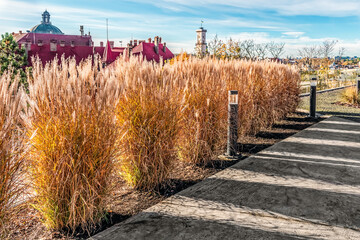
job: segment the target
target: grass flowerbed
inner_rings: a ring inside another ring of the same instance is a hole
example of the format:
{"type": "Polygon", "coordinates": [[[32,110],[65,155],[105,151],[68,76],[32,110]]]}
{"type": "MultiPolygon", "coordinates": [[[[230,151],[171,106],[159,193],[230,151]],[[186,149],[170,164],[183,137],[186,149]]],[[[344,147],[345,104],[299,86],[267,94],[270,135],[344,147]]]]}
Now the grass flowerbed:
{"type": "MultiPolygon", "coordinates": [[[[114,188],[114,180],[119,178],[134,189],[147,192],[160,191],[170,180],[174,170],[182,166],[204,168],[218,155],[224,152],[226,146],[227,108],[228,90],[239,90],[239,136],[252,136],[294,111],[299,101],[300,77],[296,69],[278,63],[262,61],[226,60],[189,58],[185,61],[174,60],[169,64],[165,64],[143,61],[133,57],[128,60],[121,59],[104,69],[98,59],[89,59],[76,66],[74,59],[62,60],[60,65],[55,61],[44,66],[38,61],[34,62],[32,73],[28,75],[29,89],[28,104],[22,107],[27,119],[23,132],[27,134],[24,145],[29,147],[29,153],[26,157],[26,166],[22,169],[26,173],[33,195],[32,206],[45,226],[52,231],[64,231],[72,235],[78,232],[90,234],[107,218],[112,210],[107,203],[118,189],[114,188]]],[[[17,119],[7,114],[6,118],[17,119]]],[[[21,154],[15,154],[20,158],[21,154]]]]}

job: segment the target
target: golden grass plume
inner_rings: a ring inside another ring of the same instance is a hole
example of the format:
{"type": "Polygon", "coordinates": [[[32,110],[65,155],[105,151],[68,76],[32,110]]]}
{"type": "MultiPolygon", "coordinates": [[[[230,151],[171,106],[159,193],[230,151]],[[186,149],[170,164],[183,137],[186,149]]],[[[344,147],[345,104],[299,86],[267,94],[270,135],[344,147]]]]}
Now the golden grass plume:
{"type": "Polygon", "coordinates": [[[9,71],[0,76],[0,238],[7,238],[9,233],[8,229],[8,225],[16,216],[19,204],[21,203],[25,193],[24,172],[24,155],[26,151],[26,144],[24,144],[25,134],[23,127],[24,112],[26,109],[26,96],[22,87],[19,86],[20,77],[16,76],[13,80],[13,74],[9,71]]]}
{"type": "Polygon", "coordinates": [[[50,64],[46,64],[43,68],[39,60],[35,61],[32,74],[29,78],[29,88],[32,105],[33,113],[28,124],[28,139],[31,146],[29,161],[30,171],[36,202],[34,206],[40,213],[45,226],[51,229],[74,231],[77,227],[87,231],[96,224],[105,216],[105,201],[110,193],[111,177],[114,170],[117,148],[118,128],[114,116],[114,107],[117,101],[120,87],[114,79],[103,74],[99,60],[95,59],[94,64],[90,58],[77,66],[74,59],[63,60],[58,65],[56,59],[50,64]]]}

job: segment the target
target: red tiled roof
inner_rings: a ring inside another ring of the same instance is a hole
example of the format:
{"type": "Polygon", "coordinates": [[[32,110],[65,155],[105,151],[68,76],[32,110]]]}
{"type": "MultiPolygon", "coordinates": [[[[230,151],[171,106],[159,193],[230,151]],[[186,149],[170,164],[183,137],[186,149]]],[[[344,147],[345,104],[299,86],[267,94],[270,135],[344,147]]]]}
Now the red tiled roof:
{"type": "Polygon", "coordinates": [[[105,50],[103,56],[103,61],[107,64],[109,64],[113,62],[117,59],[119,55],[123,53],[124,49],[125,48],[111,48],[110,43],[111,42],[107,41],[107,46],[106,44],[105,50]]]}
{"type": "Polygon", "coordinates": [[[134,48],[132,52],[134,55],[138,55],[142,54],[148,61],[154,60],[157,62],[161,61],[160,60],[160,56],[164,60],[170,59],[174,57],[174,55],[166,46],[166,50],[164,53],[163,48],[163,44],[161,43],[159,43],[158,50],[158,55],[155,51],[155,44],[153,43],[145,42],[141,42],[140,44],[135,47],[134,48]]]}
{"type": "Polygon", "coordinates": [[[27,42],[31,42],[33,44],[37,44],[38,40],[42,40],[43,44],[50,44],[50,41],[55,40],[59,43],[61,42],[59,41],[65,41],[65,45],[70,45],[73,40],[75,46],[90,46],[90,41],[91,43],[92,39],[90,35],[79,36],[81,35],[65,35],[53,34],[33,33],[27,33],[25,34],[15,34],[15,38],[16,40],[19,44],[27,42]]]}

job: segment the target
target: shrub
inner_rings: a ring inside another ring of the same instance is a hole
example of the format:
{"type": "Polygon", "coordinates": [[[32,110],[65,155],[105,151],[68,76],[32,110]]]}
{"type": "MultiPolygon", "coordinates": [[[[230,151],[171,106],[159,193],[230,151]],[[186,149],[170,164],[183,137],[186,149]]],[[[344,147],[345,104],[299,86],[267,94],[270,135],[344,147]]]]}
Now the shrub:
{"type": "Polygon", "coordinates": [[[36,193],[36,202],[34,206],[40,213],[45,226],[51,229],[74,231],[77,227],[87,231],[102,219],[105,213],[105,201],[109,194],[111,177],[114,169],[117,150],[116,144],[118,136],[118,132],[114,117],[114,107],[118,98],[119,86],[109,77],[105,76],[98,69],[100,64],[97,59],[93,65],[91,58],[77,65],[74,59],[68,60],[62,59],[62,63],[58,66],[56,58],[52,63],[43,67],[39,61],[33,63],[33,72],[29,79],[30,98],[33,102],[33,114],[28,129],[29,142],[31,146],[29,162],[33,188],[36,193]]]}
{"type": "Polygon", "coordinates": [[[26,80],[26,74],[24,70],[25,66],[28,64],[26,50],[23,48],[19,48],[19,46],[12,35],[8,33],[4,33],[6,34],[1,35],[2,38],[0,42],[0,75],[7,71],[11,69],[12,73],[13,73],[13,77],[19,74],[20,76],[20,82],[27,90],[28,84],[26,80]]]}
{"type": "Polygon", "coordinates": [[[360,104],[360,98],[357,91],[356,87],[348,87],[343,90],[341,97],[344,102],[357,105],[360,104]]]}
{"type": "Polygon", "coordinates": [[[12,77],[13,73],[9,72],[5,72],[0,78],[0,238],[6,238],[8,233],[8,225],[15,216],[24,193],[25,187],[23,181],[24,173],[23,171],[24,163],[23,159],[26,148],[24,141],[25,134],[22,128],[22,118],[19,116],[24,109],[26,97],[22,89],[18,87],[19,83],[19,76],[17,76],[13,82],[12,77]]]}

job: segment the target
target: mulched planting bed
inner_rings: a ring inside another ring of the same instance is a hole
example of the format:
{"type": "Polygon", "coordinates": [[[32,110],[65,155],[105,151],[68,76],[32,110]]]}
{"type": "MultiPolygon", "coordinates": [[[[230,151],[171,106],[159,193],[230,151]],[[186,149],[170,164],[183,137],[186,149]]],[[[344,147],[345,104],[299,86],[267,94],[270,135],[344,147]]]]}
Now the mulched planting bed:
{"type": "MultiPolygon", "coordinates": [[[[240,160],[214,160],[204,167],[196,166],[181,162],[177,163],[175,168],[171,174],[167,184],[160,187],[157,191],[149,192],[137,191],[127,186],[124,181],[119,178],[114,178],[116,188],[109,202],[109,209],[111,209],[108,221],[104,222],[98,229],[94,230],[93,234],[122,221],[158,203],[168,197],[238,162],[240,160]]],[[[305,113],[294,113],[289,115],[286,119],[279,121],[270,128],[260,132],[255,136],[248,136],[240,138],[240,149],[243,159],[264,149],[324,119],[323,118],[315,119],[309,119],[305,113]]],[[[28,206],[23,206],[16,221],[11,225],[14,232],[10,239],[86,239],[88,235],[79,233],[72,237],[67,236],[67,234],[58,232],[51,232],[45,229],[39,219],[39,215],[37,211],[28,206]]]]}
{"type": "Polygon", "coordinates": [[[335,105],[350,107],[355,108],[360,108],[360,105],[356,104],[345,103],[343,102],[338,101],[338,102],[331,103],[335,105]]]}

